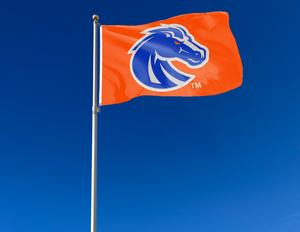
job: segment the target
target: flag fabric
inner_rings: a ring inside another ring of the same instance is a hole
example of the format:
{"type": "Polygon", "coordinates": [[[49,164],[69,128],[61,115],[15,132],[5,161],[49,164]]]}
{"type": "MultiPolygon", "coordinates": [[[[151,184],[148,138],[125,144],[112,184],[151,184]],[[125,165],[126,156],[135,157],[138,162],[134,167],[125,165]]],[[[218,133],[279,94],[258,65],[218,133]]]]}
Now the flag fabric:
{"type": "Polygon", "coordinates": [[[229,25],[229,15],[225,12],[214,12],[210,13],[199,13],[182,15],[164,20],[137,26],[101,26],[101,47],[100,98],[100,105],[114,104],[128,101],[132,98],[145,95],[162,96],[202,96],[219,94],[236,88],[242,84],[242,64],[235,39],[231,32],[229,25]]]}

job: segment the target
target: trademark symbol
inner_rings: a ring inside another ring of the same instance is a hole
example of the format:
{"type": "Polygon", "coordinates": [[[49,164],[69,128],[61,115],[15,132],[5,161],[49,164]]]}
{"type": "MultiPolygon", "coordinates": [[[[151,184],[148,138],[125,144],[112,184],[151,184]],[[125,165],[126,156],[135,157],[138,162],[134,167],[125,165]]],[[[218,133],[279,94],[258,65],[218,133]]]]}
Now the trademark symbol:
{"type": "Polygon", "coordinates": [[[190,83],[193,89],[194,88],[201,88],[201,83],[199,82],[197,83],[190,83]]]}

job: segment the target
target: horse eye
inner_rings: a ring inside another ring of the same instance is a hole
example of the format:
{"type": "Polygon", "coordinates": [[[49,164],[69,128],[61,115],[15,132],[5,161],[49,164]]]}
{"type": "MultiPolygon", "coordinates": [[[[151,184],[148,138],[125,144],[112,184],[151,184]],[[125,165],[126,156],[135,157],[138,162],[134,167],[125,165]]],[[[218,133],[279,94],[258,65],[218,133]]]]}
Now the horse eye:
{"type": "Polygon", "coordinates": [[[176,41],[174,41],[176,45],[180,45],[180,43],[176,41]]]}

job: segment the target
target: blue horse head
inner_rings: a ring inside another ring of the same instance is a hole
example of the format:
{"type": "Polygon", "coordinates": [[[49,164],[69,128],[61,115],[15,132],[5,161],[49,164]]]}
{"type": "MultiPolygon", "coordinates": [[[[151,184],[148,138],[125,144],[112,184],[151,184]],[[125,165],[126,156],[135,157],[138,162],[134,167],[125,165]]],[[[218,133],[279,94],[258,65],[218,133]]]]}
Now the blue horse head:
{"type": "Polygon", "coordinates": [[[145,36],[136,42],[129,51],[128,53],[132,54],[130,66],[132,75],[139,84],[148,89],[156,91],[168,91],[180,88],[189,83],[195,76],[193,75],[187,74],[177,69],[171,62],[175,60],[179,61],[194,69],[202,67],[208,60],[208,49],[204,46],[195,41],[193,36],[188,31],[185,27],[177,24],[171,24],[169,25],[161,24],[161,26],[148,29],[142,32],[145,36]]]}

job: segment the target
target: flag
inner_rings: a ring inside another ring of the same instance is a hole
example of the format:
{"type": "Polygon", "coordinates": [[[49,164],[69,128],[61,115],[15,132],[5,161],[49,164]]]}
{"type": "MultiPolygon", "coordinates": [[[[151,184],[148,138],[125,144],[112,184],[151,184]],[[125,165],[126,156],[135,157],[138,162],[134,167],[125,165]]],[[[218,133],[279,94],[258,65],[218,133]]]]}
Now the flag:
{"type": "Polygon", "coordinates": [[[133,98],[144,95],[161,96],[202,96],[219,94],[236,88],[242,84],[242,65],[236,42],[229,26],[229,15],[225,12],[213,12],[211,13],[199,13],[182,15],[147,24],[135,26],[112,26],[102,25],[100,31],[101,48],[100,83],[100,105],[109,105],[128,101],[133,98]]]}

